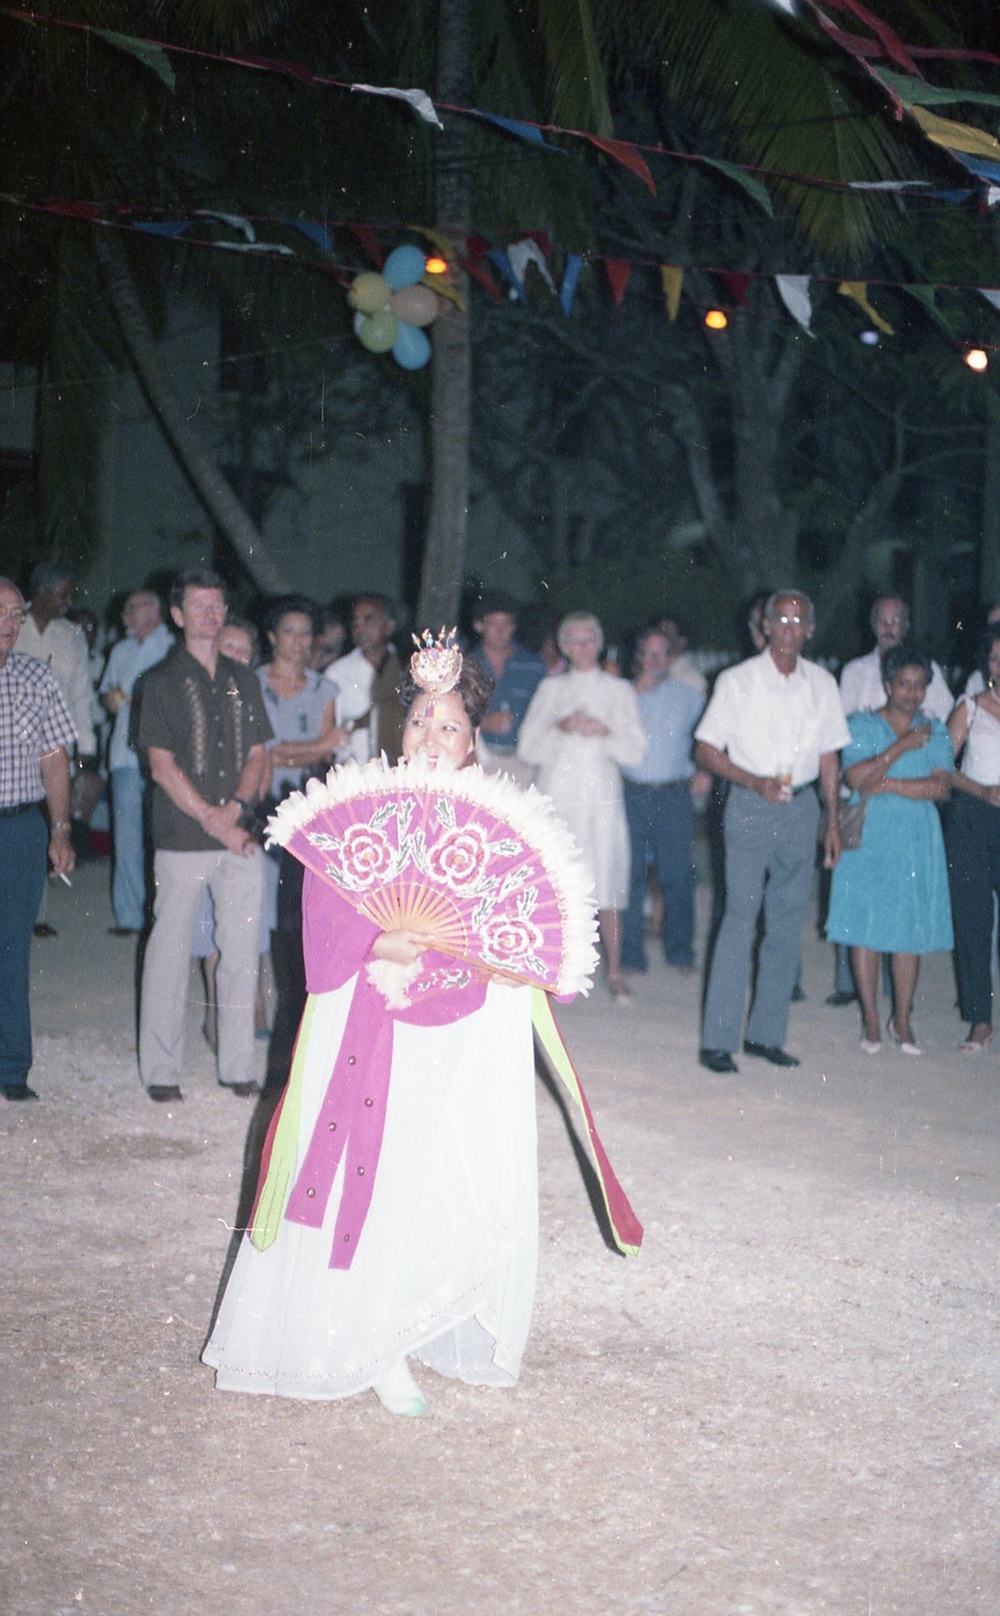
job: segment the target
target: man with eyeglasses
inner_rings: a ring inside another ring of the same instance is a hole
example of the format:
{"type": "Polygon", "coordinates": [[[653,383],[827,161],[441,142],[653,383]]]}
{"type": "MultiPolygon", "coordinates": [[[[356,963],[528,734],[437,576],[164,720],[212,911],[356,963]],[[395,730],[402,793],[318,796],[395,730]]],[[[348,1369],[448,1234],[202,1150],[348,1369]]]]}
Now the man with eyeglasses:
{"type": "Polygon", "coordinates": [[[819,814],[817,780],[828,811],[823,863],[831,869],[841,854],[836,810],[839,781],[839,750],[851,740],[835,679],[801,654],[814,629],[814,611],[808,596],[796,589],[772,594],[763,613],[767,649],[720,674],[708,706],[695,731],[695,763],[730,783],[724,815],[726,903],[714,950],[703,1015],[701,1064],[716,1074],[738,1071],[734,1058],[743,1030],[752,952],[758,918],[763,904],[764,926],[752,1003],[743,1039],[743,1051],[780,1067],[796,1067],[800,1061],[783,1048],[798,963],[801,931],[812,888],[819,814]]]}
{"type": "Polygon", "coordinates": [[[51,668],[14,648],[25,616],[24,599],[13,581],[0,577],[0,1091],[8,1101],[32,1100],[39,1097],[27,1082],[32,1060],[29,990],[29,956],[33,924],[44,887],[47,851],[54,875],[66,875],[75,865],[69,822],[69,756],[77,739],[77,731],[51,668]],[[48,829],[41,811],[43,801],[49,810],[48,829]]]}
{"type": "MultiPolygon", "coordinates": [[[[886,595],[877,598],[872,606],[870,624],[876,642],[871,652],[845,663],[840,676],[840,692],[845,712],[849,715],[858,711],[874,711],[884,705],[886,697],[881,668],[882,660],[887,651],[902,643],[910,632],[910,614],[906,603],[898,596],[886,595]]],[[[942,670],[936,662],[932,662],[932,676],[924,702],[924,711],[946,723],[955,704],[942,670]]]]}

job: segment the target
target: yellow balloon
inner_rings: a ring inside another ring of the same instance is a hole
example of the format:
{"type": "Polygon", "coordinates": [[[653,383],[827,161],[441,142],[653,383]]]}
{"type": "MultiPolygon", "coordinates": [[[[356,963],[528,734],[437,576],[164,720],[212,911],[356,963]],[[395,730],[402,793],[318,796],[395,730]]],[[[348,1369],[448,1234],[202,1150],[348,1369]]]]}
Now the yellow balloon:
{"type": "Polygon", "coordinates": [[[388,303],[392,294],[390,286],[383,276],[375,272],[362,272],[354,278],[347,296],[350,306],[368,314],[372,314],[384,308],[388,303]]]}

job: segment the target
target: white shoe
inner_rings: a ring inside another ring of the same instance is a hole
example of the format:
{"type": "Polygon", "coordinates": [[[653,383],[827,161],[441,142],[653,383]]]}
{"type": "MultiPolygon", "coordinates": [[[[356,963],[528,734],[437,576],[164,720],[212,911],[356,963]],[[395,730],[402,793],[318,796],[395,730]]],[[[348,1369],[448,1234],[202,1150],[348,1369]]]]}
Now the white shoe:
{"type": "Polygon", "coordinates": [[[373,1384],[372,1389],[383,1407],[393,1414],[406,1417],[424,1416],[428,1410],[428,1406],[411,1374],[405,1358],[401,1358],[379,1381],[373,1384]]]}
{"type": "Polygon", "coordinates": [[[901,1040],[896,1028],[894,1018],[890,1018],[887,1026],[887,1030],[891,1039],[900,1049],[903,1054],[910,1056],[923,1056],[923,1049],[915,1043],[901,1040]]]}

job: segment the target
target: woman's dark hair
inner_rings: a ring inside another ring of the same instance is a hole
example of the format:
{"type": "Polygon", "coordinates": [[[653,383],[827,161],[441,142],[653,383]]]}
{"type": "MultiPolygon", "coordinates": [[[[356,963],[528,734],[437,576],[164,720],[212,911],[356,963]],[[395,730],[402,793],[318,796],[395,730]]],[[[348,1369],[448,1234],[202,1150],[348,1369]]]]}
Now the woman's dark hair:
{"type": "Polygon", "coordinates": [[[917,666],[922,669],[926,682],[930,683],[933,672],[933,666],[930,657],[922,648],[904,642],[892,647],[886,651],[881,660],[881,670],[883,683],[889,685],[903,668],[917,666]]]}
{"type": "MultiPolygon", "coordinates": [[[[478,729],[490,705],[495,687],[495,682],[490,674],[477,660],[467,656],[463,658],[461,675],[453,693],[459,696],[473,729],[478,729]]],[[[408,674],[400,693],[404,712],[408,713],[415,700],[426,692],[411,679],[408,674]]]]}
{"type": "Polygon", "coordinates": [[[301,594],[288,594],[268,603],[265,616],[265,628],[268,633],[276,633],[282,619],[289,614],[299,614],[309,617],[312,635],[319,633],[319,608],[313,600],[301,594]]]}
{"type": "Polygon", "coordinates": [[[991,683],[991,676],[989,668],[989,659],[995,644],[1000,642],[1000,622],[988,628],[980,639],[977,665],[987,688],[991,683]]]}

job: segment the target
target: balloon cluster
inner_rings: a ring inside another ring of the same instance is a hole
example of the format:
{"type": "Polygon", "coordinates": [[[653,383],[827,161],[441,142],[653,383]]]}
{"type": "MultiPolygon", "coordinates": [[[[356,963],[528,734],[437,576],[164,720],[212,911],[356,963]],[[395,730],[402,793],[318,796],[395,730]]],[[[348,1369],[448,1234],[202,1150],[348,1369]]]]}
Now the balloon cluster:
{"type": "Polygon", "coordinates": [[[434,291],[420,283],[425,272],[427,260],[418,247],[403,244],[388,256],[381,272],[365,271],[354,277],[347,295],[348,304],[355,310],[354,331],[363,346],[372,353],[390,352],[402,369],[415,370],[426,365],[431,355],[431,344],[423,328],[431,324],[440,309],[440,301],[434,291]]]}

